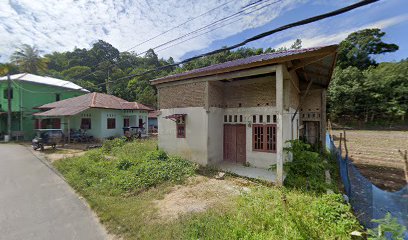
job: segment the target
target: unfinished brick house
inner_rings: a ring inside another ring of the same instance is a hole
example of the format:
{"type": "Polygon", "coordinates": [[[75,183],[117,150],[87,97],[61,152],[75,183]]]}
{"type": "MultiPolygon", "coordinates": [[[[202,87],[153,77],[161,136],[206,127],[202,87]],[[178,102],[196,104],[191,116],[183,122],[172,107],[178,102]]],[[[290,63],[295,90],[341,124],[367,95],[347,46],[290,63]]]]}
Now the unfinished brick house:
{"type": "Polygon", "coordinates": [[[272,164],[277,164],[277,182],[283,182],[283,164],[286,160],[283,151],[286,141],[303,137],[311,143],[324,145],[326,126],[326,90],[330,81],[336,57],[337,45],[327,46],[265,54],[227,62],[157,79],[150,82],[157,87],[160,113],[158,117],[159,133],[159,147],[168,152],[185,158],[203,165],[215,165],[226,162],[249,165],[254,167],[268,169],[272,164]]]}

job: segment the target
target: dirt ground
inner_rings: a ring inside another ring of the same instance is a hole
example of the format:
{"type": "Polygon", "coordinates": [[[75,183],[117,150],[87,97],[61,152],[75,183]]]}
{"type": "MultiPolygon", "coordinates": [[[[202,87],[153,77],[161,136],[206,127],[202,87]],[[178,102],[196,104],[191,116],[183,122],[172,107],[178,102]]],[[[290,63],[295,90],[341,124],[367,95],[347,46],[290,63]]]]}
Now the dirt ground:
{"type": "MultiPolygon", "coordinates": [[[[390,131],[346,130],[347,146],[349,153],[349,157],[358,168],[362,174],[370,180],[374,184],[382,189],[390,191],[397,191],[406,185],[404,169],[405,163],[398,150],[408,150],[408,131],[390,131]]],[[[335,143],[338,148],[339,145],[339,140],[340,134],[344,131],[337,131],[333,131],[335,143]]],[[[346,153],[343,141],[342,148],[343,156],[346,153]]]]}
{"type": "Polygon", "coordinates": [[[216,205],[219,206],[223,204],[227,205],[230,203],[230,199],[238,195],[242,192],[247,192],[251,190],[247,186],[253,184],[247,180],[235,178],[219,180],[202,176],[197,176],[189,179],[188,183],[184,185],[176,185],[163,199],[154,201],[157,208],[160,219],[167,221],[173,220],[185,214],[197,212],[204,212],[209,208],[216,205]]]}

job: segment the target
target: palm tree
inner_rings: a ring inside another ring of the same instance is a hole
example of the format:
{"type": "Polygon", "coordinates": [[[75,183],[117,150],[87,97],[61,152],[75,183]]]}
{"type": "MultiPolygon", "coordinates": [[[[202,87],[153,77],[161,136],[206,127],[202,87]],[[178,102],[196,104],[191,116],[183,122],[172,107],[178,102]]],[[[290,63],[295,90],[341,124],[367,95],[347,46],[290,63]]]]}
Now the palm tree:
{"type": "Polygon", "coordinates": [[[23,44],[21,48],[13,53],[13,54],[10,59],[15,64],[20,68],[20,71],[36,74],[47,71],[48,59],[40,56],[40,52],[35,46],[31,46],[27,44],[23,44]]]}

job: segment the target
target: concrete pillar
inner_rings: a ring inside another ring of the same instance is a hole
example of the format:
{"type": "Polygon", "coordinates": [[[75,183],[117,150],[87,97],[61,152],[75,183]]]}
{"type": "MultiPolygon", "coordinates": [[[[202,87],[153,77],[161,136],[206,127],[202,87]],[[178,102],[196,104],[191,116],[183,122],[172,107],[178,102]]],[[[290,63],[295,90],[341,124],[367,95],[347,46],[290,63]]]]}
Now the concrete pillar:
{"type": "Polygon", "coordinates": [[[283,137],[283,111],[284,99],[283,92],[284,94],[283,83],[283,70],[282,65],[278,65],[276,69],[276,98],[277,120],[277,134],[276,138],[277,142],[276,145],[277,167],[277,185],[282,185],[283,183],[283,144],[284,146],[283,137]]]}
{"type": "Polygon", "coordinates": [[[70,136],[70,118],[68,115],[67,119],[67,123],[68,133],[67,137],[68,141],[68,144],[70,144],[70,139],[71,141],[70,136]]]}
{"type": "Polygon", "coordinates": [[[321,119],[321,127],[320,131],[321,135],[320,134],[321,143],[323,151],[326,149],[326,131],[327,127],[326,110],[326,89],[322,89],[321,96],[321,119]]]}

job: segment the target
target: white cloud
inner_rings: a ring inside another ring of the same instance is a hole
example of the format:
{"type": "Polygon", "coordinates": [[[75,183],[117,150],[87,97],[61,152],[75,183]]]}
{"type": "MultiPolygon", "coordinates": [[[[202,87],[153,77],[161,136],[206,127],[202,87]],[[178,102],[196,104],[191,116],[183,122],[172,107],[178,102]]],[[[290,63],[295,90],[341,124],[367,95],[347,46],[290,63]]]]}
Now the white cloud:
{"type": "Polygon", "coordinates": [[[275,48],[284,47],[288,47],[299,37],[302,41],[302,47],[309,48],[307,47],[324,46],[322,45],[336,44],[340,42],[346,38],[350,33],[360,30],[370,28],[374,28],[385,29],[403,22],[408,21],[408,14],[398,16],[381,20],[376,22],[360,26],[359,27],[347,28],[338,33],[332,34],[327,34],[323,33],[325,28],[323,25],[318,25],[313,28],[308,28],[307,31],[303,31],[303,34],[299,35],[275,46],[275,48]]]}
{"type": "MultiPolygon", "coordinates": [[[[179,24],[191,18],[222,4],[228,1],[212,0],[201,1],[179,0],[142,0],[138,1],[126,0],[61,0],[57,1],[31,0],[0,0],[0,34],[1,38],[0,45],[0,61],[7,61],[9,56],[23,43],[37,46],[46,53],[54,51],[71,51],[74,47],[89,48],[91,43],[99,39],[105,40],[122,51],[126,50],[139,43],[179,24]]],[[[294,7],[303,0],[285,0],[262,9],[246,16],[241,20],[230,25],[164,51],[160,52],[160,56],[168,57],[172,56],[177,59],[187,52],[204,48],[217,39],[222,39],[240,32],[246,29],[261,26],[294,7]]],[[[245,5],[254,2],[254,0],[243,0],[241,1],[232,1],[221,9],[216,10],[177,29],[134,49],[138,53],[189,32],[223,17],[227,16],[239,11],[245,5]]],[[[275,0],[267,0],[265,4],[273,2],[275,0]]]]}

